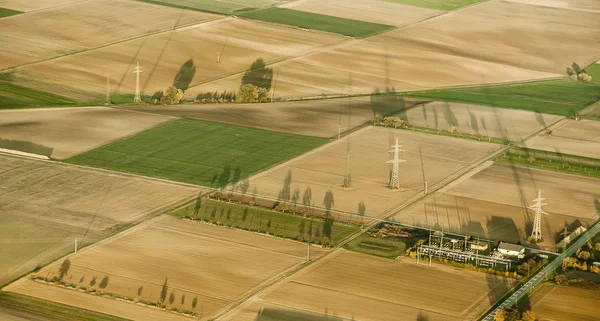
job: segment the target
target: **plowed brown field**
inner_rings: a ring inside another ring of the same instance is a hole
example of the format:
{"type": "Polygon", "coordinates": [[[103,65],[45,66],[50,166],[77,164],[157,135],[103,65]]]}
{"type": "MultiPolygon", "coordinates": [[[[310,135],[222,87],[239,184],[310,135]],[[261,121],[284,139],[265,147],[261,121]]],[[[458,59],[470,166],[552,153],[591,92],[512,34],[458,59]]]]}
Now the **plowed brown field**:
{"type": "Polygon", "coordinates": [[[598,311],[597,307],[600,306],[600,298],[598,291],[545,284],[531,296],[531,307],[541,321],[575,320],[582,321],[593,321],[598,320],[598,311]]]}
{"type": "Polygon", "coordinates": [[[551,136],[543,135],[539,135],[527,141],[526,146],[530,148],[549,151],[600,159],[600,127],[600,121],[584,120],[579,121],[571,120],[567,120],[565,124],[553,130],[551,136]]]}

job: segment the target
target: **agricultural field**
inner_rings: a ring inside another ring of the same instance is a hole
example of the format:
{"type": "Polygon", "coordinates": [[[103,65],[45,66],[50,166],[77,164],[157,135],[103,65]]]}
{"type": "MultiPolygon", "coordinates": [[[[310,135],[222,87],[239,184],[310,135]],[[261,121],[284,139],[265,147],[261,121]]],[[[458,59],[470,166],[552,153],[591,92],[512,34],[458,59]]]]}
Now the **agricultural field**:
{"type": "Polygon", "coordinates": [[[66,106],[77,104],[76,100],[51,93],[31,88],[25,87],[5,81],[0,80],[0,110],[4,109],[23,108],[41,107],[66,106]]]}
{"type": "Polygon", "coordinates": [[[411,224],[497,240],[515,243],[519,241],[525,242],[531,233],[534,215],[531,211],[527,211],[523,208],[530,206],[540,190],[547,204],[543,209],[550,214],[542,218],[542,234],[544,241],[536,245],[544,249],[553,251],[566,225],[571,232],[577,224],[588,226],[595,221],[593,217],[597,210],[595,205],[600,197],[598,190],[598,179],[535,169],[524,168],[501,164],[494,164],[466,178],[453,183],[405,209],[394,216],[398,222],[411,224]]]}
{"type": "Polygon", "coordinates": [[[429,103],[422,104],[409,110],[406,114],[409,124],[419,127],[443,130],[448,130],[451,126],[455,126],[458,132],[488,137],[501,138],[519,142],[561,120],[563,117],[547,114],[540,114],[528,111],[514,110],[475,105],[434,101],[429,103]]]}
{"type": "Polygon", "coordinates": [[[236,182],[243,178],[297,156],[326,143],[327,139],[274,132],[251,128],[197,120],[184,119],[166,123],[128,138],[117,141],[69,159],[66,162],[82,165],[108,169],[173,180],[192,184],[224,186],[231,182],[236,182]],[[215,175],[220,175],[219,182],[216,182],[215,175]],[[234,172],[239,170],[237,177],[234,172]]]}
{"type": "Polygon", "coordinates": [[[140,113],[103,107],[74,108],[46,109],[32,110],[34,109],[8,110],[0,111],[0,138],[16,140],[27,141],[45,146],[53,149],[51,157],[57,159],[65,159],[113,141],[139,132],[176,118],[167,116],[140,113]]]}
{"type": "Polygon", "coordinates": [[[409,131],[377,127],[369,127],[354,133],[348,137],[330,144],[251,178],[249,190],[257,189],[257,195],[271,199],[278,199],[278,195],[285,185],[286,177],[291,174],[291,179],[289,185],[291,190],[299,189],[302,196],[308,187],[312,192],[312,204],[323,208],[323,201],[327,191],[332,191],[334,199],[334,210],[356,213],[360,201],[364,202],[366,207],[366,216],[383,217],[386,211],[415,195],[423,192],[424,187],[422,167],[425,169],[425,176],[430,188],[447,177],[459,171],[470,164],[500,149],[500,145],[426,134],[413,133],[409,131]],[[400,157],[408,162],[400,164],[400,190],[389,190],[390,165],[385,163],[391,158],[389,151],[396,138],[406,151],[401,153],[400,157]],[[348,189],[342,187],[345,175],[348,138],[351,156],[350,162],[352,187],[348,189]]]}
{"type": "Polygon", "coordinates": [[[137,0],[145,2],[160,4],[167,6],[203,11],[213,12],[223,14],[233,14],[239,12],[251,11],[260,8],[268,7],[287,2],[288,0],[230,0],[226,1],[218,0],[145,0],[137,0]]]}
{"type": "Polygon", "coordinates": [[[516,109],[520,109],[566,116],[573,111],[577,111],[590,104],[600,100],[600,65],[592,64],[586,70],[593,78],[592,83],[575,82],[569,79],[558,79],[510,85],[500,85],[438,90],[409,93],[405,96],[423,99],[432,99],[480,104],[491,106],[516,109]]]}
{"type": "Polygon", "coordinates": [[[567,320],[593,321],[598,319],[598,313],[597,308],[600,304],[600,296],[597,295],[598,291],[569,287],[545,284],[531,296],[531,307],[538,317],[540,321],[567,320]]]}
{"type": "Polygon", "coordinates": [[[378,34],[393,29],[393,26],[368,22],[309,12],[283,8],[271,8],[252,12],[242,15],[247,18],[297,27],[307,29],[311,29],[340,34],[346,36],[362,38],[378,34]]]}
{"type": "Polygon", "coordinates": [[[566,1],[562,0],[509,0],[504,0],[506,1],[522,3],[524,4],[537,5],[560,8],[566,8],[572,10],[576,10],[596,12],[600,12],[600,3],[595,1],[583,0],[570,0],[566,1]]]}
{"type": "Polygon", "coordinates": [[[404,26],[442,13],[442,11],[424,8],[419,8],[391,2],[379,0],[368,0],[364,1],[356,0],[300,0],[281,5],[279,7],[314,13],[317,14],[330,15],[342,18],[395,26],[404,26]]]}
{"type": "MultiPolygon", "coordinates": [[[[331,320],[396,320],[400,314],[403,320],[474,320],[507,293],[512,284],[511,280],[466,270],[439,265],[432,266],[418,265],[411,259],[390,260],[341,250],[299,272],[282,282],[270,288],[224,316],[221,320],[253,321],[262,308],[276,308],[300,315],[328,315],[331,320]]],[[[307,320],[301,318],[289,320],[307,320]]]]}
{"type": "Polygon", "coordinates": [[[135,1],[119,0],[101,0],[99,1],[84,1],[64,6],[60,6],[32,12],[0,20],[0,28],[3,32],[0,38],[0,45],[3,49],[0,53],[0,70],[51,58],[70,54],[148,34],[172,29],[172,21],[176,21],[178,26],[193,24],[215,19],[220,17],[206,13],[169,8],[135,1]],[[43,21],[44,23],[32,23],[37,21],[43,21]]]}
{"type": "Polygon", "coordinates": [[[399,3],[408,5],[417,6],[434,9],[441,10],[454,10],[466,6],[478,3],[484,0],[383,0],[395,3],[399,3]]]}
{"type": "Polygon", "coordinates": [[[539,135],[526,142],[526,147],[541,150],[586,157],[600,159],[600,138],[597,133],[600,133],[600,121],[582,120],[578,121],[574,120],[567,120],[562,124],[554,128],[551,135],[539,135]]]}
{"type": "Polygon", "coordinates": [[[126,177],[62,165],[7,156],[0,156],[0,228],[1,241],[6,246],[0,247],[0,284],[4,284],[14,278],[60,257],[73,250],[75,238],[81,245],[88,245],[154,213],[167,207],[191,198],[199,190],[178,185],[130,177],[126,177]]]}
{"type": "Polygon", "coordinates": [[[583,110],[582,109],[581,116],[582,118],[587,119],[596,120],[600,120],[600,100],[595,103],[591,105],[587,108],[583,110]]]}
{"type": "MultiPolygon", "coordinates": [[[[548,7],[501,1],[491,1],[439,16],[417,24],[388,32],[360,41],[354,41],[295,59],[272,65],[277,75],[277,97],[310,97],[340,93],[340,84],[352,84],[352,93],[367,93],[391,87],[396,91],[414,91],[448,86],[494,84],[537,80],[566,76],[565,70],[574,62],[584,66],[596,60],[598,53],[588,49],[600,46],[600,38],[594,36],[600,32],[600,13],[548,7]],[[561,43],[560,48],[556,48],[556,43],[561,43]]],[[[203,85],[207,89],[231,90],[236,81],[230,78],[203,85]]],[[[578,85],[592,87],[593,84],[573,83],[566,87],[578,85]]],[[[476,100],[470,103],[486,104],[476,100]]]]}
{"type": "MultiPolygon", "coordinates": [[[[168,216],[161,216],[69,257],[70,267],[63,277],[64,282],[131,299],[137,298],[141,302],[157,302],[163,293],[165,304],[173,308],[197,313],[201,320],[207,320],[218,311],[232,303],[256,287],[305,261],[307,248],[304,244],[217,226],[181,220],[168,216]],[[102,279],[108,280],[100,287],[102,279]]],[[[30,295],[40,298],[61,303],[66,300],[69,305],[114,315],[125,318],[132,318],[129,312],[110,309],[111,300],[87,294],[88,300],[79,300],[82,292],[41,284],[48,290],[37,292],[39,282],[32,281],[26,276],[20,281],[7,287],[7,291],[30,295]],[[90,306],[92,300],[96,305],[90,306]]],[[[58,275],[63,259],[34,274],[48,279],[58,275]]],[[[321,248],[312,246],[311,257],[316,258],[325,252],[321,248]]],[[[148,311],[163,313],[164,320],[169,319],[170,313],[147,308],[148,311]]]]}
{"type": "MultiPolygon", "coordinates": [[[[127,106],[122,108],[131,110],[212,121],[281,132],[328,138],[337,138],[339,129],[343,133],[371,122],[373,118],[374,111],[371,97],[356,97],[350,98],[281,102],[275,102],[267,104],[214,104],[192,105],[158,106],[127,106]]],[[[416,105],[419,101],[407,98],[394,103],[388,103],[383,106],[382,114],[390,114],[397,113],[416,105]]]]}
{"type": "Polygon", "coordinates": [[[12,16],[15,15],[23,13],[20,11],[4,8],[0,8],[0,18],[12,16]]]}
{"type": "MultiPolygon", "coordinates": [[[[194,100],[199,93],[206,93],[203,89],[197,90],[194,86],[217,79],[245,73],[255,61],[260,59],[267,64],[305,54],[323,47],[343,42],[347,40],[337,35],[319,32],[313,32],[250,20],[230,18],[225,18],[214,21],[151,36],[132,40],[86,52],[26,66],[17,70],[14,77],[20,84],[45,91],[60,92],[67,96],[84,100],[94,99],[102,101],[106,91],[107,72],[110,74],[110,87],[114,94],[133,94],[135,90],[135,75],[132,70],[138,60],[143,69],[140,79],[142,93],[149,96],[172,85],[178,73],[190,78],[185,97],[194,100]],[[217,52],[221,52],[221,63],[217,63],[217,52]]],[[[236,92],[242,81],[238,81],[229,92],[236,92]]],[[[221,93],[224,88],[218,88],[221,93]]]]}
{"type": "Polygon", "coordinates": [[[69,4],[78,2],[81,0],[30,0],[26,1],[18,0],[0,0],[0,7],[2,7],[25,12],[44,9],[51,7],[68,5],[69,4]]]}

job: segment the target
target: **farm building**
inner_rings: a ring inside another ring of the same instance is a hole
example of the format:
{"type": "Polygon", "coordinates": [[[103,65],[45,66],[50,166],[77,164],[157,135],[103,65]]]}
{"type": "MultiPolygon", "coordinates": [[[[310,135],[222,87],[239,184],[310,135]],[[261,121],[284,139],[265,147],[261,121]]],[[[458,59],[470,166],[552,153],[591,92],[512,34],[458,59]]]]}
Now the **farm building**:
{"type": "Polygon", "coordinates": [[[502,254],[506,255],[511,256],[523,257],[524,255],[525,248],[524,247],[520,245],[502,242],[500,242],[500,243],[497,250],[502,254]]]}

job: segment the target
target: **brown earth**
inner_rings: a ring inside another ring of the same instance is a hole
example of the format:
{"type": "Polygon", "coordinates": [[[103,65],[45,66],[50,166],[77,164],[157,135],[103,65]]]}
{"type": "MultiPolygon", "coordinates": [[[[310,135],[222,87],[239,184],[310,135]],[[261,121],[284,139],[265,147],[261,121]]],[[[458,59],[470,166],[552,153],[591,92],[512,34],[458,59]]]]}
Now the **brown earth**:
{"type": "MultiPolygon", "coordinates": [[[[168,291],[166,304],[174,308],[193,311],[192,301],[198,297],[198,304],[195,311],[201,314],[203,320],[209,319],[215,312],[234,302],[246,293],[266,281],[303,262],[306,255],[306,245],[295,242],[233,229],[177,219],[169,216],[163,216],[122,233],[115,237],[70,256],[71,266],[63,281],[98,290],[99,283],[106,275],[110,278],[103,292],[148,302],[159,301],[162,286],[167,281],[168,291]],[[94,286],[89,283],[95,276],[98,280],[94,286]],[[177,296],[171,304],[169,298],[171,294],[177,296]],[[141,295],[136,294],[142,286],[141,295]]],[[[109,301],[103,298],[96,298],[96,307],[72,299],[68,304],[122,317],[130,316],[104,308],[97,309],[101,302],[109,301]]],[[[46,291],[41,295],[33,294],[41,299],[54,300],[62,296],[75,298],[79,295],[77,291],[55,288],[56,295],[46,291]]],[[[44,268],[36,275],[51,278],[58,274],[62,260],[44,268]]],[[[310,256],[317,257],[325,252],[314,245],[310,256]]],[[[25,294],[19,287],[10,285],[7,290],[25,294]]],[[[134,316],[135,320],[142,320],[141,316],[134,316]]]]}
{"type": "Polygon", "coordinates": [[[148,129],[166,121],[175,119],[175,117],[162,116],[103,107],[88,107],[84,108],[23,109],[0,111],[0,138],[27,141],[54,148],[51,158],[65,159],[113,141],[139,132],[148,129]]]}
{"type": "Polygon", "coordinates": [[[558,321],[567,320],[590,321],[598,320],[598,310],[597,308],[600,304],[600,296],[597,291],[547,284],[545,284],[531,296],[531,307],[538,317],[540,321],[558,321]]]}
{"type": "Polygon", "coordinates": [[[70,166],[0,155],[0,257],[5,258],[0,261],[0,285],[40,265],[45,264],[73,250],[76,238],[81,245],[84,234],[83,244],[87,245],[115,232],[127,224],[140,220],[155,212],[196,195],[197,189],[157,181],[104,173],[70,166]]]}
{"type": "Polygon", "coordinates": [[[525,242],[531,233],[534,216],[531,211],[525,211],[524,207],[530,206],[537,195],[538,190],[542,189],[542,195],[548,204],[544,208],[550,215],[542,217],[542,235],[545,241],[537,245],[545,249],[555,251],[554,246],[565,226],[570,225],[577,221],[586,226],[594,222],[593,216],[595,212],[594,200],[600,198],[597,190],[598,180],[591,178],[526,168],[512,168],[508,165],[494,164],[467,179],[450,185],[403,210],[394,217],[399,222],[440,229],[497,240],[501,240],[515,243],[519,241],[525,242]]]}
{"type": "Polygon", "coordinates": [[[309,12],[356,20],[396,26],[408,25],[427,18],[433,16],[443,13],[443,11],[391,2],[376,0],[302,0],[291,2],[279,7],[309,12]]]}
{"type": "Polygon", "coordinates": [[[268,307],[304,313],[327,314],[334,320],[342,319],[347,320],[353,319],[362,321],[397,320],[400,315],[402,320],[422,320],[418,317],[430,320],[475,320],[495,302],[507,293],[513,282],[508,279],[436,264],[431,267],[424,265],[417,265],[410,259],[390,260],[347,251],[340,249],[335,253],[305,269],[284,281],[270,288],[251,300],[218,320],[253,320],[262,307],[268,307]]]}
{"type": "Polygon", "coordinates": [[[0,0],[0,7],[15,10],[27,12],[30,11],[39,10],[57,6],[61,6],[66,5],[73,3],[87,1],[85,0],[29,0],[25,1],[21,0],[0,0]]]}
{"type": "MultiPolygon", "coordinates": [[[[187,117],[283,132],[328,138],[337,138],[340,124],[342,133],[371,122],[373,118],[373,112],[370,97],[357,97],[353,98],[281,102],[277,102],[265,104],[215,104],[193,105],[157,106],[127,106],[122,108],[133,110],[182,117],[187,117]]],[[[387,109],[390,114],[410,107],[420,102],[412,99],[405,99],[402,103],[389,105],[387,109]]]]}
{"type": "Polygon", "coordinates": [[[380,127],[367,127],[350,135],[352,189],[342,188],[345,173],[348,138],[333,142],[256,176],[251,179],[249,191],[257,188],[257,195],[273,199],[277,199],[287,173],[292,172],[291,190],[299,189],[301,194],[310,186],[312,193],[312,203],[321,208],[326,191],[332,191],[334,196],[334,209],[348,212],[356,213],[359,202],[363,201],[366,206],[366,216],[381,217],[385,211],[413,196],[423,192],[424,185],[422,167],[424,167],[426,179],[431,186],[474,162],[499,149],[499,145],[427,134],[414,133],[408,130],[392,129],[380,127]],[[401,153],[400,157],[408,161],[400,165],[400,189],[391,191],[388,187],[391,164],[385,164],[391,157],[389,151],[396,138],[406,151],[401,153]]]}
{"type": "Polygon", "coordinates": [[[562,116],[543,114],[526,111],[457,103],[431,102],[414,108],[407,112],[408,121],[412,125],[442,130],[447,130],[453,125],[457,127],[458,132],[498,138],[507,138],[512,141],[521,141],[563,118],[562,116]]]}
{"type": "MultiPolygon", "coordinates": [[[[196,70],[191,81],[191,86],[237,73],[244,73],[258,58],[268,63],[304,54],[321,47],[345,41],[343,37],[326,33],[308,31],[266,23],[233,18],[229,17],[153,36],[145,37],[90,51],[28,66],[18,70],[15,77],[24,85],[46,90],[50,90],[59,85],[66,95],[84,99],[91,94],[101,97],[106,90],[106,76],[110,72],[111,90],[115,93],[132,94],[135,89],[135,75],[132,70],[138,60],[144,71],[140,75],[141,91],[150,96],[172,85],[178,72],[188,60],[192,60],[196,70]],[[217,52],[222,52],[221,63],[217,63],[217,52]]],[[[191,89],[186,92],[186,98],[195,98],[199,92],[191,89]]],[[[240,85],[239,81],[233,91],[237,91],[240,85]]]]}
{"type": "Polygon", "coordinates": [[[526,147],[536,149],[549,151],[600,159],[600,127],[600,121],[584,120],[577,121],[575,120],[567,120],[565,124],[553,130],[551,136],[543,135],[539,135],[531,139],[526,142],[526,147]]]}
{"type": "MultiPolygon", "coordinates": [[[[0,36],[0,69],[7,68],[67,54],[159,31],[169,30],[174,19],[179,26],[216,19],[221,16],[194,11],[178,9],[135,1],[117,0],[100,0],[98,1],[86,1],[10,17],[0,20],[0,28],[3,32],[0,36]]],[[[110,69],[105,65],[99,65],[98,68],[102,68],[104,77],[110,69]]]]}

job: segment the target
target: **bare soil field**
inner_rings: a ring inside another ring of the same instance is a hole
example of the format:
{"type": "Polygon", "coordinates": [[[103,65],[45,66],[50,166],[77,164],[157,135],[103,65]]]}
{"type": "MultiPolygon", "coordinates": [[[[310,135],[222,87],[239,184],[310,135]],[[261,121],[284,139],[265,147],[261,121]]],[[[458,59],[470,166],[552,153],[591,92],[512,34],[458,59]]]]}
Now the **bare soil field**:
{"type": "Polygon", "coordinates": [[[378,0],[368,0],[364,1],[356,0],[301,0],[285,4],[278,7],[327,15],[356,20],[397,26],[401,26],[413,23],[435,15],[443,13],[443,11],[378,0]]]}
{"type": "MultiPolygon", "coordinates": [[[[233,302],[260,284],[305,261],[306,255],[306,245],[299,243],[233,229],[177,219],[169,216],[162,216],[125,232],[113,238],[70,256],[71,266],[63,281],[92,289],[99,289],[99,283],[106,275],[109,279],[103,292],[148,302],[155,302],[160,299],[163,286],[167,281],[168,293],[165,303],[171,307],[200,313],[203,320],[210,318],[214,313],[233,302]],[[97,283],[90,285],[92,278],[97,278],[97,283]],[[175,297],[171,303],[171,294],[175,297]],[[198,306],[192,305],[195,300],[198,306]]],[[[77,291],[56,288],[56,294],[31,294],[52,301],[61,296],[77,297],[77,291]]],[[[37,275],[51,277],[58,274],[62,260],[42,269],[37,275]]],[[[73,299],[68,304],[93,310],[98,309],[73,299]]],[[[313,246],[311,257],[317,257],[325,251],[313,246]]],[[[25,294],[19,287],[10,285],[7,290],[25,294]]],[[[116,314],[109,309],[101,308],[99,312],[108,313],[122,317],[127,315],[116,314]]],[[[109,299],[97,298],[96,303],[103,302],[109,299]]]]}
{"type": "Polygon", "coordinates": [[[52,158],[65,159],[123,137],[128,136],[175,118],[167,116],[142,113],[103,107],[93,108],[25,109],[0,111],[0,138],[27,141],[53,148],[52,158]]]}
{"type": "Polygon", "coordinates": [[[506,138],[512,141],[521,141],[533,134],[558,121],[564,117],[554,115],[542,114],[526,111],[457,103],[431,102],[411,109],[407,113],[409,123],[416,126],[442,130],[446,130],[453,126],[457,127],[458,132],[498,138],[506,138]]]}
{"type": "MultiPolygon", "coordinates": [[[[574,61],[584,65],[596,61],[599,52],[588,49],[600,46],[600,38],[596,36],[600,31],[600,13],[501,1],[491,1],[446,14],[415,24],[360,41],[354,41],[293,60],[273,65],[278,74],[277,97],[305,97],[340,93],[339,83],[350,84],[349,73],[353,74],[353,92],[367,93],[390,86],[402,91],[452,86],[512,82],[563,76],[566,68],[574,61]],[[556,43],[565,44],[556,49],[556,43]]],[[[204,85],[206,89],[231,90],[234,79],[227,79],[204,85]]]]}
{"type": "Polygon", "coordinates": [[[542,235],[545,241],[537,245],[545,249],[554,250],[554,246],[565,227],[577,221],[586,226],[594,222],[595,203],[600,197],[597,179],[533,169],[515,167],[499,164],[494,164],[464,181],[452,184],[436,193],[431,195],[400,212],[394,218],[400,222],[447,230],[491,239],[511,242],[526,241],[531,232],[534,216],[532,212],[523,210],[525,206],[530,206],[537,195],[538,190],[542,189],[542,195],[548,204],[544,208],[550,215],[542,217],[542,235]]]}
{"type": "Polygon", "coordinates": [[[75,238],[87,245],[116,231],[123,226],[189,198],[197,193],[197,189],[174,184],[104,173],[62,165],[13,157],[0,156],[0,256],[0,285],[40,265],[45,264],[73,250],[75,238]]]}
{"type": "MultiPolygon", "coordinates": [[[[183,69],[187,76],[191,76],[190,88],[186,93],[186,98],[195,98],[197,94],[204,91],[195,90],[194,86],[200,83],[246,71],[256,60],[261,59],[266,63],[271,63],[282,59],[304,54],[322,47],[344,41],[343,37],[331,34],[307,31],[268,23],[231,18],[226,18],[152,36],[140,38],[95,50],[32,65],[19,69],[15,76],[23,85],[49,91],[56,86],[61,86],[64,95],[73,96],[73,92],[81,92],[75,98],[88,98],[91,92],[101,97],[106,90],[106,78],[109,71],[111,79],[111,87],[114,92],[132,94],[135,89],[135,75],[132,70],[138,60],[143,70],[140,79],[142,92],[151,96],[157,91],[161,91],[172,85],[177,74],[190,59],[194,69],[187,67],[183,69]],[[221,52],[221,63],[217,63],[217,52],[221,52]]],[[[240,85],[239,81],[230,91],[236,92],[240,85]]]]}
{"type": "Polygon", "coordinates": [[[276,308],[302,313],[327,314],[334,320],[386,320],[397,320],[400,314],[403,320],[474,320],[505,294],[512,285],[512,280],[437,264],[431,267],[424,265],[416,265],[412,259],[391,260],[369,256],[340,249],[335,253],[267,290],[247,303],[232,311],[218,320],[255,320],[258,311],[263,307],[276,308]]]}
{"type": "Polygon", "coordinates": [[[532,310],[536,313],[540,321],[550,321],[567,320],[590,321],[598,320],[598,310],[597,308],[600,304],[600,297],[597,291],[570,287],[558,286],[549,284],[545,284],[530,297],[532,310]]]}
{"type": "Polygon", "coordinates": [[[86,1],[84,0],[29,0],[25,1],[21,0],[0,0],[0,7],[26,12],[31,11],[44,9],[52,7],[67,5],[73,3],[86,1]]]}
{"type": "Polygon", "coordinates": [[[534,5],[550,7],[563,8],[571,10],[575,10],[588,11],[593,12],[600,13],[600,3],[596,1],[592,0],[504,0],[506,1],[534,5]]]}
{"type": "Polygon", "coordinates": [[[298,188],[302,195],[308,186],[312,191],[312,202],[321,208],[326,191],[332,190],[334,198],[334,209],[349,212],[356,213],[359,201],[366,203],[366,216],[381,217],[384,211],[423,191],[424,186],[422,168],[424,166],[426,179],[431,186],[473,162],[499,149],[499,145],[427,134],[414,133],[406,130],[387,129],[380,127],[368,127],[350,135],[352,189],[342,188],[345,172],[348,137],[315,150],[270,170],[251,178],[249,191],[256,187],[257,195],[276,199],[284,185],[284,180],[288,173],[292,174],[290,186],[292,190],[298,188]],[[400,189],[391,191],[388,187],[391,165],[384,163],[391,158],[390,147],[397,137],[405,152],[401,152],[400,157],[408,162],[400,164],[400,189]],[[423,161],[421,165],[421,153],[423,161]]]}
{"type": "Polygon", "coordinates": [[[100,46],[162,30],[169,30],[173,20],[178,26],[216,19],[220,16],[189,10],[184,10],[161,6],[136,1],[116,0],[101,0],[99,1],[85,1],[15,16],[0,20],[0,28],[3,32],[0,36],[0,69],[12,67],[100,46]]]}
{"type": "Polygon", "coordinates": [[[597,135],[600,133],[600,121],[584,120],[577,121],[573,120],[568,120],[565,124],[553,130],[551,136],[539,135],[526,142],[526,147],[536,149],[562,153],[600,159],[600,136],[597,135]]]}
{"type": "MultiPolygon", "coordinates": [[[[270,130],[319,137],[330,138],[338,136],[338,126],[341,126],[342,133],[372,121],[374,117],[370,97],[300,101],[286,102],[277,102],[265,104],[216,104],[194,105],[158,106],[125,106],[124,109],[182,117],[186,117],[270,130]]],[[[390,113],[399,112],[420,102],[413,99],[405,99],[403,103],[386,106],[390,113]]]]}

